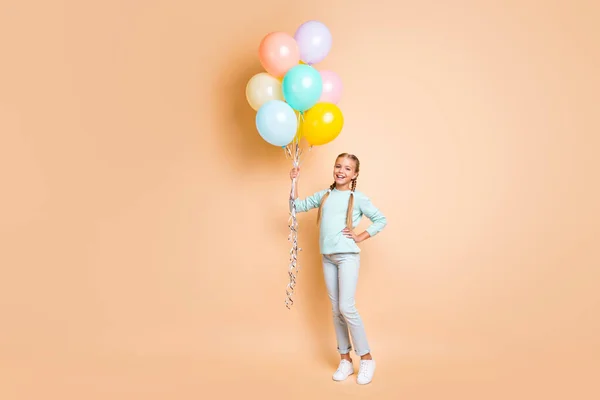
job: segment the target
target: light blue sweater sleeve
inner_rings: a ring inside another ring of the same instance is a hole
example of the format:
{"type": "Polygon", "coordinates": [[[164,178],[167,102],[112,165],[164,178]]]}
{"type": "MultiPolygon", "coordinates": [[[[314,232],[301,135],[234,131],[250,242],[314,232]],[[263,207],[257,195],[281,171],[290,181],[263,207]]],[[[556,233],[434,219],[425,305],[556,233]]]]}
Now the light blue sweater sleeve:
{"type": "Polygon", "coordinates": [[[387,219],[378,208],[374,206],[370,199],[366,196],[362,195],[364,196],[360,196],[359,203],[360,210],[370,221],[371,219],[372,224],[368,226],[366,230],[369,234],[372,237],[383,230],[387,224],[387,219]]]}
{"type": "Polygon", "coordinates": [[[296,212],[305,212],[315,208],[318,208],[323,197],[327,192],[327,190],[322,190],[313,194],[303,199],[298,198],[294,200],[294,203],[296,208],[296,212]]]}

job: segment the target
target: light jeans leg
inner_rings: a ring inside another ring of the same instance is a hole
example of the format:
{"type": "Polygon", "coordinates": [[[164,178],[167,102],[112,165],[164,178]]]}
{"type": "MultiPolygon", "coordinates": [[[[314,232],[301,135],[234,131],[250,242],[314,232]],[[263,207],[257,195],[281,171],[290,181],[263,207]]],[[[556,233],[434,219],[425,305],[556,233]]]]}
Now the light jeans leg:
{"type": "Polygon", "coordinates": [[[362,320],[356,308],[355,297],[360,266],[360,254],[355,253],[323,255],[323,263],[325,282],[332,305],[334,323],[339,352],[346,355],[351,349],[348,330],[352,338],[356,354],[361,356],[370,352],[365,330],[362,320]]]}
{"type": "Polygon", "coordinates": [[[345,320],[340,311],[339,302],[339,288],[338,267],[328,256],[324,255],[323,258],[323,270],[326,286],[332,307],[333,320],[337,343],[337,349],[340,354],[348,354],[352,349],[347,325],[345,320]]]}

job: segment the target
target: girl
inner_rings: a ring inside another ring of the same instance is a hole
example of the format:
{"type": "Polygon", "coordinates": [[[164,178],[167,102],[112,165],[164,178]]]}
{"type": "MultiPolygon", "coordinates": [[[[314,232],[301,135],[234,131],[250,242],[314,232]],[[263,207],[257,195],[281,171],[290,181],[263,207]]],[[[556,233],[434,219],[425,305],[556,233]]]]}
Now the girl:
{"type": "MultiPolygon", "coordinates": [[[[323,271],[328,294],[332,305],[333,317],[337,343],[337,349],[341,356],[341,361],[332,378],[337,381],[342,381],[355,372],[349,352],[353,349],[350,342],[351,335],[355,353],[361,358],[357,380],[358,384],[366,384],[372,381],[376,364],[372,358],[364,327],[360,316],[355,306],[355,294],[360,264],[360,250],[357,244],[377,234],[386,226],[387,220],[363,193],[356,191],[356,185],[361,163],[355,155],[343,153],[337,157],[333,171],[334,183],[326,190],[320,191],[304,199],[298,199],[297,178],[294,189],[295,196],[294,201],[297,212],[305,212],[318,207],[317,222],[320,226],[320,252],[322,256],[323,271]],[[364,232],[357,234],[353,231],[360,221],[363,215],[370,219],[372,223],[364,232]]],[[[299,168],[292,168],[289,177],[293,180],[299,176],[299,168]]]]}

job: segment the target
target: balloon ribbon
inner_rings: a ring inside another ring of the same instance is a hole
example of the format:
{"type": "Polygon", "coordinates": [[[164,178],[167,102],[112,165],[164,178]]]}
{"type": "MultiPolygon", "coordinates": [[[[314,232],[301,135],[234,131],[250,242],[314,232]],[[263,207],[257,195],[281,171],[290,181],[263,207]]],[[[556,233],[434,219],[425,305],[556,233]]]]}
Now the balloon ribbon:
{"type": "MultiPolygon", "coordinates": [[[[298,245],[298,225],[295,201],[296,196],[295,191],[296,178],[293,178],[289,197],[289,206],[290,214],[288,223],[289,231],[288,239],[292,244],[290,251],[290,255],[288,268],[289,282],[286,289],[286,297],[285,304],[288,309],[290,309],[294,302],[293,297],[296,284],[296,278],[300,268],[298,261],[298,253],[302,250],[298,245]]],[[[298,139],[296,137],[286,148],[286,153],[289,158],[291,158],[294,168],[298,168],[299,164],[300,156],[302,152],[300,148],[298,139]]]]}
{"type": "MultiPolygon", "coordinates": [[[[288,223],[289,231],[288,239],[292,244],[290,251],[290,255],[288,268],[289,282],[286,289],[286,296],[285,305],[289,310],[294,303],[293,298],[296,283],[296,278],[300,268],[298,261],[298,253],[302,250],[298,245],[298,225],[295,201],[296,196],[295,189],[297,178],[293,178],[290,191],[289,200],[289,206],[290,214],[288,223]]],[[[300,157],[302,154],[302,150],[300,147],[300,139],[301,125],[304,119],[303,113],[299,113],[298,118],[298,133],[291,143],[285,147],[286,157],[291,159],[294,168],[300,167],[300,157]]],[[[309,151],[313,148],[311,145],[309,151]]]]}

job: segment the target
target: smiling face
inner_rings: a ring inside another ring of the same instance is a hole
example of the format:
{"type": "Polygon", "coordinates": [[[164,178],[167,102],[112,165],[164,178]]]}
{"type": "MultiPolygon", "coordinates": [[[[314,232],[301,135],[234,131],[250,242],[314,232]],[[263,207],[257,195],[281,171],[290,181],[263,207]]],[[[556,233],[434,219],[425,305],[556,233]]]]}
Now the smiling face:
{"type": "Polygon", "coordinates": [[[347,190],[350,186],[352,180],[357,178],[358,174],[356,161],[349,157],[343,156],[338,157],[335,163],[333,173],[334,180],[336,184],[336,188],[342,190],[347,190]]]}

